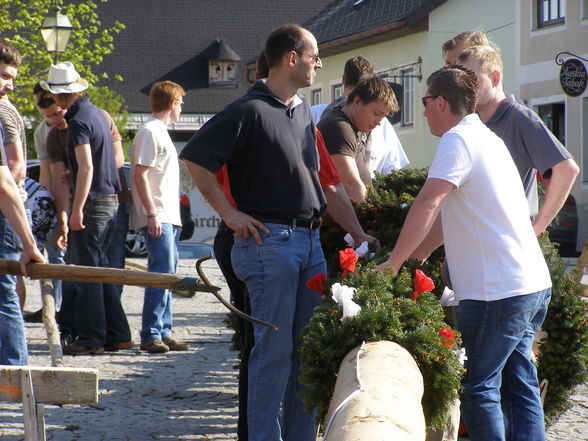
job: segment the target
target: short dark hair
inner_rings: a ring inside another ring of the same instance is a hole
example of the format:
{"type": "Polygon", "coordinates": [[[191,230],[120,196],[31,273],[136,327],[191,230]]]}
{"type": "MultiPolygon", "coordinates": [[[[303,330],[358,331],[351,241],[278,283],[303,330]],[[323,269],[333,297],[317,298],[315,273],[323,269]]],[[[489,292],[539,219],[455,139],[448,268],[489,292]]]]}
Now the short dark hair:
{"type": "Polygon", "coordinates": [[[427,80],[428,92],[433,96],[440,96],[449,102],[451,111],[454,115],[470,114],[475,112],[476,108],[477,79],[475,74],[470,70],[458,65],[454,65],[442,68],[431,74],[427,80]]]}
{"type": "Polygon", "coordinates": [[[266,55],[264,49],[259,55],[257,58],[256,63],[256,71],[260,79],[261,78],[267,78],[269,74],[269,68],[266,55]]]}
{"type": "Polygon", "coordinates": [[[17,68],[21,65],[21,56],[18,50],[11,44],[4,39],[0,39],[0,62],[13,66],[17,68]]]}
{"type": "Polygon", "coordinates": [[[344,75],[344,86],[350,87],[354,87],[363,81],[374,75],[373,64],[366,58],[360,55],[349,59],[345,63],[343,75],[344,75]]]}
{"type": "Polygon", "coordinates": [[[304,32],[304,28],[298,25],[289,24],[281,26],[273,31],[267,39],[265,47],[265,51],[268,68],[276,67],[281,61],[283,56],[290,51],[294,51],[300,55],[304,51],[306,42],[304,32]]]}
{"type": "Polygon", "coordinates": [[[384,80],[375,76],[363,81],[356,86],[347,98],[346,103],[351,104],[358,96],[363,104],[368,104],[375,101],[380,102],[388,106],[390,112],[397,112],[399,109],[398,103],[392,87],[384,80]]]}
{"type": "Polygon", "coordinates": [[[38,93],[38,95],[36,101],[38,107],[42,109],[45,109],[56,103],[51,92],[41,88],[41,89],[38,93]]]}

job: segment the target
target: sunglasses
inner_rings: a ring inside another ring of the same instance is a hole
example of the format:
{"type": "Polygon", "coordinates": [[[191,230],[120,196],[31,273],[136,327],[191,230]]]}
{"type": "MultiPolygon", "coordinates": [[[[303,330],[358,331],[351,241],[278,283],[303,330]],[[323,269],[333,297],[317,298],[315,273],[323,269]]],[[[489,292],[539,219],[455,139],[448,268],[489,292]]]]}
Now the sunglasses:
{"type": "Polygon", "coordinates": [[[422,103],[425,108],[426,108],[427,104],[427,99],[435,99],[439,96],[425,96],[421,98],[422,103]]]}

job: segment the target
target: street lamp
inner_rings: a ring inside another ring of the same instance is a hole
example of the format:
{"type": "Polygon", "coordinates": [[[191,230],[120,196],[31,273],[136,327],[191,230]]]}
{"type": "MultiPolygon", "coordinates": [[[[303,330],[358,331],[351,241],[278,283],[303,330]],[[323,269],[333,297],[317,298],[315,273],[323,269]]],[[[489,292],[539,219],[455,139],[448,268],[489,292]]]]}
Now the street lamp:
{"type": "Polygon", "coordinates": [[[55,6],[52,10],[52,14],[45,18],[41,27],[41,32],[47,48],[47,51],[54,54],[54,64],[57,64],[57,53],[64,53],[68,44],[73,27],[67,15],[60,14],[61,7],[55,6]]]}

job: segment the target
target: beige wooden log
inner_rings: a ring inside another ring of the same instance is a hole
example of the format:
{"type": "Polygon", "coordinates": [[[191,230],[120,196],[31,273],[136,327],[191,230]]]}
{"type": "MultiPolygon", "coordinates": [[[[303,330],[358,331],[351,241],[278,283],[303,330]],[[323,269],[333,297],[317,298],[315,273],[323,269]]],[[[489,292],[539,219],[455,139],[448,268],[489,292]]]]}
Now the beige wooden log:
{"type": "Polygon", "coordinates": [[[51,358],[51,365],[55,367],[60,367],[64,366],[63,354],[60,342],[60,335],[56,319],[55,299],[53,293],[53,282],[50,280],[40,279],[42,302],[42,318],[47,336],[47,340],[51,358]]]}
{"type": "Polygon", "coordinates": [[[49,367],[27,366],[0,366],[0,402],[22,402],[22,383],[21,376],[23,371],[30,371],[36,403],[57,404],[94,404],[98,402],[98,370],[86,368],[49,367]]]}
{"type": "Polygon", "coordinates": [[[387,341],[366,343],[350,351],[343,360],[340,367],[333,397],[329,408],[323,441],[424,441],[426,428],[421,402],[424,390],[423,379],[416,363],[408,351],[395,343],[387,341]]]}

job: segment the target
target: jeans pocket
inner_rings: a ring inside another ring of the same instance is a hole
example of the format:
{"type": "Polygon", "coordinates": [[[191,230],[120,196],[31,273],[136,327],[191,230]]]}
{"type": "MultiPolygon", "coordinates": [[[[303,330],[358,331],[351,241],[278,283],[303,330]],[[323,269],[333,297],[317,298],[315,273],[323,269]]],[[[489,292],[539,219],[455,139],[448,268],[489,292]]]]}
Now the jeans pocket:
{"type": "Polygon", "coordinates": [[[291,242],[292,238],[292,229],[289,227],[281,227],[277,228],[273,226],[269,226],[269,233],[263,236],[263,242],[261,248],[267,250],[275,249],[280,248],[287,245],[291,242]]]}
{"type": "Polygon", "coordinates": [[[231,264],[236,277],[243,282],[246,274],[247,253],[249,246],[249,239],[241,239],[235,238],[233,246],[231,250],[231,264]]]}
{"type": "Polygon", "coordinates": [[[497,327],[499,331],[511,336],[516,336],[522,334],[528,327],[537,309],[537,294],[530,294],[528,295],[517,296],[510,298],[504,299],[500,301],[497,320],[498,320],[497,327]]]}

